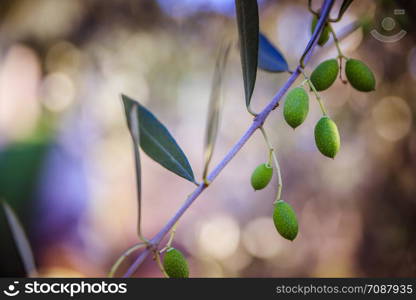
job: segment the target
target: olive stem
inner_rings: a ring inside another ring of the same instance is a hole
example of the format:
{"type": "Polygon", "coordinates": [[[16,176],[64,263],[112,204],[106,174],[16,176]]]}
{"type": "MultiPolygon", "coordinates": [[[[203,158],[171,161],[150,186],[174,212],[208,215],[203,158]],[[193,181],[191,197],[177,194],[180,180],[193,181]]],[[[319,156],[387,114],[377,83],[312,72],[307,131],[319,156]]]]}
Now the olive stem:
{"type": "Polygon", "coordinates": [[[309,86],[312,90],[315,95],[315,97],[318,102],[320,106],[320,108],[324,116],[328,115],[327,111],[321,98],[318,92],[313,84],[310,79],[304,71],[302,69],[302,73],[305,79],[306,79],[309,86]]]}
{"type": "MultiPolygon", "coordinates": [[[[261,127],[269,115],[271,113],[288,90],[302,73],[304,65],[309,62],[313,55],[314,49],[317,44],[318,34],[321,30],[327,19],[335,0],[325,0],[322,6],[320,17],[316,26],[315,31],[306,48],[299,64],[283,86],[279,90],[272,99],[254,119],[252,123],[241,137],[211,172],[207,177],[208,182],[212,182],[241,149],[254,133],[257,129],[261,127]]],[[[203,181],[187,198],[178,210],[159,232],[149,241],[149,245],[144,251],[140,253],[136,259],[123,276],[124,277],[131,277],[141,265],[154,248],[159,244],[164,237],[192,204],[203,192],[208,187],[203,181]]]]}
{"type": "Polygon", "coordinates": [[[154,251],[155,259],[159,268],[163,275],[167,278],[169,278],[168,274],[167,274],[165,269],[162,263],[160,258],[160,254],[158,250],[154,251]]]}
{"type": "Polygon", "coordinates": [[[124,252],[116,261],[112,266],[109,273],[108,272],[108,277],[110,278],[114,277],[115,274],[121,264],[130,254],[139,249],[145,246],[146,246],[146,244],[141,242],[141,243],[136,244],[131,247],[124,252]]]}
{"type": "Polygon", "coordinates": [[[346,84],[348,82],[342,78],[342,63],[343,59],[347,60],[348,59],[343,53],[340,47],[340,43],[334,30],[333,29],[333,28],[330,24],[328,25],[334,40],[334,43],[336,47],[338,52],[339,66],[339,79],[340,79],[342,83],[346,84]]]}
{"type": "Polygon", "coordinates": [[[304,79],[300,85],[298,86],[300,87],[304,86],[308,81],[308,79],[304,79]]]}
{"type": "Polygon", "coordinates": [[[339,78],[343,84],[347,84],[348,82],[348,81],[343,79],[342,74],[342,70],[343,70],[342,66],[342,62],[344,57],[338,57],[339,61],[339,78]]]}
{"type": "Polygon", "coordinates": [[[312,0],[308,0],[308,10],[313,14],[316,16],[319,16],[319,13],[313,10],[312,5],[312,0]]]}
{"type": "Polygon", "coordinates": [[[346,58],[342,51],[340,47],[340,43],[334,30],[331,24],[326,25],[328,26],[333,37],[335,46],[336,46],[338,52],[338,56],[344,58],[346,58]]]}
{"type": "Polygon", "coordinates": [[[262,133],[267,146],[269,150],[269,165],[272,157],[276,169],[277,175],[278,184],[277,189],[276,199],[279,200],[281,197],[282,188],[283,186],[281,172],[280,166],[277,159],[276,152],[272,145],[271,144],[267,134],[263,126],[259,128],[262,133]]]}
{"type": "Polygon", "coordinates": [[[250,106],[251,105],[247,106],[247,111],[254,117],[256,117],[258,114],[253,111],[250,106]]]}
{"type": "Polygon", "coordinates": [[[160,253],[162,253],[171,247],[174,237],[176,233],[176,230],[178,223],[177,221],[173,227],[172,227],[169,239],[166,245],[163,249],[160,250],[160,253]]]}
{"type": "Polygon", "coordinates": [[[267,162],[268,166],[272,167],[273,163],[273,159],[272,155],[273,153],[273,149],[269,149],[268,151],[269,153],[268,164],[267,162]]]}

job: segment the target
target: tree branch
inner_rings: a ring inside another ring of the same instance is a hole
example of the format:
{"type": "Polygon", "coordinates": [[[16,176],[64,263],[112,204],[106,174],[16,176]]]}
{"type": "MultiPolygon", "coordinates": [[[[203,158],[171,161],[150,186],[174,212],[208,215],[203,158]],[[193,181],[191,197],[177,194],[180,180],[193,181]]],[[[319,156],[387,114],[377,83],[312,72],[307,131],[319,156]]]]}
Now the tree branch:
{"type": "MultiPolygon", "coordinates": [[[[207,177],[208,181],[212,182],[239,151],[250,138],[257,129],[261,127],[273,109],[274,110],[278,105],[280,100],[302,72],[302,66],[300,63],[286,82],[269,103],[254,119],[251,125],[221,161],[207,177]]],[[[196,189],[189,196],[175,214],[160,231],[154,238],[149,241],[149,245],[137,258],[124,275],[123,277],[131,277],[137,269],[152,251],[156,251],[159,244],[165,236],[179,219],[204,190],[208,187],[205,183],[200,183],[196,189]]],[[[328,17],[335,0],[325,0],[321,8],[321,14],[316,26],[315,30],[308,44],[302,57],[303,66],[309,61],[312,56],[313,51],[317,43],[319,35],[328,17]]]]}

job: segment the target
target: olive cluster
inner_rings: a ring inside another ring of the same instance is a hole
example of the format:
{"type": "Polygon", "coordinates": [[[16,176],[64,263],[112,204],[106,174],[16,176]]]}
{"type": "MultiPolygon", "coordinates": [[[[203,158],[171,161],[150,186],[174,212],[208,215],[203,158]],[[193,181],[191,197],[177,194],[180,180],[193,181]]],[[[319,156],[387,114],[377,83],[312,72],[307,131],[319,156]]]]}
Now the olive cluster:
{"type": "MultiPolygon", "coordinates": [[[[336,58],[326,60],[320,63],[311,74],[310,78],[304,73],[305,79],[304,83],[308,84],[310,90],[313,91],[321,107],[322,112],[322,116],[315,126],[314,132],[316,148],[325,156],[334,159],[340,148],[341,142],[339,132],[336,124],[327,114],[318,92],[326,90],[332,86],[340,73],[342,63],[345,59],[345,76],[352,87],[361,92],[369,92],[375,90],[376,81],[373,73],[365,63],[359,60],[345,57],[339,48],[338,42],[334,34],[330,25],[326,24],[323,29],[318,41],[319,46],[323,46],[329,39],[330,34],[332,31],[340,55],[336,58]]],[[[294,88],[287,93],[283,109],[283,116],[288,125],[294,129],[301,125],[307,117],[309,110],[309,96],[303,85],[294,88]]],[[[283,237],[289,240],[293,241],[296,237],[298,233],[298,221],[294,210],[289,204],[280,199],[279,194],[277,199],[274,203],[273,221],[278,233],[283,237]]],[[[273,169],[269,159],[269,163],[263,163],[256,167],[251,176],[251,184],[254,190],[260,190],[265,188],[271,180],[273,175],[273,169]]],[[[311,31],[313,32],[317,23],[316,15],[311,22],[311,31]]]]}
{"type": "MultiPolygon", "coordinates": [[[[293,241],[296,237],[298,233],[298,224],[296,215],[294,209],[286,202],[282,200],[277,200],[274,204],[273,220],[275,225],[276,229],[281,236],[289,240],[293,241]]],[[[251,184],[254,190],[259,190],[264,189],[268,185],[272,178],[273,174],[273,170],[272,166],[268,163],[263,163],[256,167],[252,174],[251,179],[251,184]]]]}
{"type": "MultiPolygon", "coordinates": [[[[327,157],[334,158],[338,152],[340,147],[340,136],[335,122],[323,111],[323,116],[317,123],[315,127],[315,139],[316,145],[320,152],[327,157]]],[[[289,126],[295,128],[302,124],[306,118],[309,110],[309,98],[307,93],[303,87],[296,87],[287,93],[283,111],[284,117],[289,126]]],[[[347,59],[345,66],[345,74],[351,86],[360,91],[365,92],[369,92],[375,90],[375,79],[371,70],[361,61],[354,59],[347,59]]],[[[335,81],[338,76],[340,68],[337,59],[329,59],[320,63],[312,73],[309,81],[312,89],[316,92],[327,90],[335,81]]]]}

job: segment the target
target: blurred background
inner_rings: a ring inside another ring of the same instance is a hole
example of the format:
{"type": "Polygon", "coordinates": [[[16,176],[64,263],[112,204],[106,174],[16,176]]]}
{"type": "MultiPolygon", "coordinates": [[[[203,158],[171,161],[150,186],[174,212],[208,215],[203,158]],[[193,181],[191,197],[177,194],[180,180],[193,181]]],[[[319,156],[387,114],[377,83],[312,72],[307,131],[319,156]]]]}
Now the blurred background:
{"type": "MultiPolygon", "coordinates": [[[[121,93],[131,96],[150,109],[169,129],[186,154],[199,181],[203,165],[203,141],[211,82],[217,50],[224,37],[238,40],[233,1],[229,0],[1,0],[0,6],[0,197],[15,209],[29,235],[41,276],[105,276],[119,255],[138,240],[136,233],[136,200],[133,153],[120,98],[121,93]]],[[[267,150],[261,135],[256,133],[203,195],[192,205],[179,224],[174,246],[184,252],[189,260],[192,277],[288,277],[416,276],[416,134],[415,130],[416,54],[416,8],[411,1],[355,1],[342,20],[333,27],[340,32],[357,20],[366,20],[365,25],[343,39],[341,46],[347,56],[363,60],[374,70],[378,87],[373,93],[360,93],[339,81],[322,95],[328,111],[338,125],[342,141],[341,149],[335,160],[327,159],[318,152],[314,143],[313,129],[320,116],[319,107],[311,94],[311,110],[305,123],[294,132],[283,120],[281,108],[272,112],[265,126],[277,151],[283,174],[283,199],[295,207],[300,223],[300,233],[293,243],[277,235],[271,217],[277,184],[254,193],[249,182],[252,169],[267,160],[267,150]],[[374,29],[387,40],[373,37],[374,29]],[[404,32],[400,40],[388,39],[404,32]]],[[[291,68],[295,67],[310,37],[310,15],[306,1],[260,1],[260,28],[284,54],[291,68]]],[[[151,238],[176,211],[194,186],[142,155],[143,181],[143,229],[146,237],[151,238]]],[[[212,166],[220,160],[249,126],[251,119],[245,108],[241,68],[238,47],[233,46],[224,83],[225,106],[212,166]]],[[[0,214],[0,276],[23,276],[24,272],[2,210],[0,214]]],[[[289,75],[259,72],[252,102],[254,110],[259,111],[277,92],[289,75]]],[[[335,46],[318,49],[306,72],[311,72],[320,61],[337,56],[335,46]]],[[[155,263],[150,258],[135,275],[143,277],[162,277],[155,263]]],[[[337,1],[332,14],[336,16],[341,1],[337,1]]],[[[125,270],[134,257],[120,268],[125,270]]],[[[318,8],[322,1],[316,0],[313,5],[318,8]]]]}

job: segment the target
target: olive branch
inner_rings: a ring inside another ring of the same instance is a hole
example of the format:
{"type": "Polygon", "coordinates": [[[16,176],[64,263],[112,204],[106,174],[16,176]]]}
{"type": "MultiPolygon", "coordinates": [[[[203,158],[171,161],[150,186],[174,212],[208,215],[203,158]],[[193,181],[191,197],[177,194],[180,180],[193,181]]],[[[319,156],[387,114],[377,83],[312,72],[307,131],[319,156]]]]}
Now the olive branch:
{"type": "MultiPolygon", "coordinates": [[[[144,242],[127,250],[112,269],[110,276],[114,275],[118,267],[125,258],[137,249],[144,248],[122,277],[131,277],[149,255],[153,253],[153,257],[163,274],[168,277],[188,277],[188,266],[182,254],[171,246],[178,221],[191,205],[209,186],[257,130],[260,130],[265,141],[269,156],[268,163],[258,166],[252,176],[252,186],[256,189],[263,189],[272,178],[270,167],[273,163],[277,171],[277,191],[273,219],[277,230],[281,236],[291,241],[297,236],[298,226],[295,213],[290,205],[281,200],[282,182],[281,173],[275,149],[271,144],[263,125],[271,112],[279,106],[279,102],[300,75],[305,79],[301,85],[307,84],[313,93],[320,106],[323,116],[315,127],[315,139],[319,151],[327,157],[334,158],[339,149],[340,139],[336,124],[327,116],[327,112],[318,91],[326,90],[336,79],[338,72],[343,83],[349,82],[355,89],[364,92],[369,92],[375,90],[375,79],[371,70],[361,61],[347,58],[341,50],[338,38],[330,23],[339,21],[353,0],[343,0],[337,19],[330,19],[330,13],[335,0],[325,0],[318,12],[311,8],[312,0],[308,2],[309,9],[315,16],[312,25],[312,35],[294,71],[290,71],[288,66],[282,55],[259,31],[258,9],[256,0],[236,0],[237,18],[240,42],[240,50],[247,112],[253,116],[253,121],[250,126],[212,171],[208,174],[208,167],[212,157],[220,118],[221,99],[220,94],[221,80],[230,48],[229,44],[222,47],[215,68],[205,144],[205,162],[202,183],[196,183],[191,168],[183,153],[164,127],[154,120],[153,129],[155,124],[160,127],[159,133],[166,135],[168,142],[166,146],[169,157],[174,163],[168,163],[164,160],[153,156],[154,144],[139,139],[139,133],[132,132],[131,124],[136,120],[131,121],[131,107],[141,111],[141,118],[155,117],[135,101],[123,96],[128,122],[135,144],[135,158],[139,159],[138,150],[139,144],[146,153],[168,169],[198,185],[174,215],[152,239],[148,240],[141,236],[139,215],[139,236],[144,242]],[[250,104],[255,84],[257,68],[272,72],[287,72],[291,74],[285,83],[260,113],[256,113],[251,109],[250,104]],[[333,59],[322,62],[309,77],[303,68],[310,60],[317,44],[323,46],[328,40],[329,34],[333,35],[333,42],[337,48],[339,64],[333,59]],[[163,249],[159,250],[161,242],[170,231],[170,239],[163,249]],[[343,79],[341,73],[343,60],[346,60],[346,74],[348,81],[343,79]],[[160,259],[160,254],[168,250],[163,265],[160,259]]],[[[298,126],[299,119],[301,124],[305,118],[302,111],[299,118],[292,123],[289,118],[293,117],[286,110],[288,102],[294,103],[293,93],[299,91],[292,90],[287,97],[284,112],[285,120],[292,126],[298,126]]],[[[300,87],[300,91],[306,95],[306,114],[309,106],[306,92],[300,87]]],[[[140,174],[136,167],[137,180],[140,181],[140,174]]],[[[355,30],[357,25],[350,26],[351,31],[355,30]]],[[[140,188],[138,188],[139,202],[140,207],[140,188]]],[[[159,144],[159,148],[164,146],[159,144]]]]}
{"type": "MultiPolygon", "coordinates": [[[[165,252],[174,255],[179,255],[171,251],[178,221],[194,202],[211,184],[257,130],[261,132],[268,150],[268,165],[274,164],[277,172],[277,192],[275,204],[281,205],[282,178],[275,148],[271,144],[263,125],[272,111],[278,107],[280,101],[299,76],[305,77],[302,85],[307,84],[315,96],[325,116],[326,111],[317,90],[304,69],[313,56],[315,48],[326,26],[333,37],[333,42],[338,50],[339,68],[343,59],[349,61],[352,67],[368,71],[362,63],[344,56],[338,41],[360,26],[360,22],[355,22],[337,36],[330,23],[339,21],[353,0],[344,0],[336,18],[330,19],[330,12],[336,0],[324,0],[320,9],[316,11],[312,8],[312,1],[308,0],[308,7],[317,19],[311,38],[308,42],[296,68],[291,71],[282,55],[259,31],[258,9],[256,0],[235,0],[236,4],[245,95],[247,111],[253,116],[253,121],[245,132],[216,166],[209,173],[209,164],[212,157],[220,119],[221,102],[221,83],[227,59],[232,43],[224,43],[220,48],[215,68],[210,103],[205,143],[203,179],[200,183],[196,181],[191,167],[185,155],[167,129],[153,114],[137,102],[122,94],[127,123],[133,143],[135,165],[138,211],[137,234],[141,241],[123,252],[110,269],[109,277],[114,277],[125,259],[138,251],[142,250],[122,277],[131,277],[151,253],[164,276],[170,276],[161,260],[160,255],[165,252]],[[195,184],[196,187],[176,212],[153,238],[147,239],[141,231],[142,208],[141,203],[141,169],[139,148],[165,168],[195,184]],[[253,112],[250,105],[258,67],[269,72],[286,72],[291,75],[268,104],[258,113],[253,112]],[[161,248],[162,241],[169,233],[170,235],[166,244],[161,248]]],[[[23,228],[10,206],[5,201],[1,203],[28,276],[36,276],[37,272],[31,249],[23,228]]],[[[369,88],[348,78],[353,87],[362,91],[371,91],[375,83],[370,73],[369,88]]]]}
{"type": "MultiPolygon", "coordinates": [[[[114,275],[117,268],[126,257],[138,249],[144,249],[137,257],[124,274],[123,277],[131,277],[152,252],[163,272],[163,267],[160,262],[159,253],[159,248],[160,244],[164,238],[174,227],[181,217],[198,197],[204,192],[220,173],[241,149],[254,133],[259,129],[265,134],[263,125],[269,115],[279,104],[279,102],[298,77],[303,74],[304,67],[310,60],[313,55],[314,49],[318,42],[319,37],[326,23],[335,0],[325,0],[320,8],[319,18],[311,38],[306,47],[298,65],[294,71],[285,70],[292,74],[285,83],[261,112],[257,114],[252,112],[249,105],[252,91],[254,87],[254,83],[249,77],[250,70],[257,69],[257,59],[255,63],[249,61],[244,63],[245,56],[242,52],[243,72],[246,90],[246,100],[247,110],[254,116],[253,121],[247,130],[209,174],[205,168],[203,182],[199,183],[196,188],[187,198],[177,211],[154,237],[148,240],[144,240],[142,244],[134,246],[125,252],[117,261],[117,266],[112,268],[110,276],[114,275]]],[[[243,35],[250,31],[250,26],[254,26],[249,22],[240,19],[245,16],[237,15],[240,23],[244,23],[248,26],[239,26],[240,31],[241,51],[243,52],[245,46],[250,52],[249,45],[245,44],[243,35]]],[[[236,5],[240,7],[242,12],[252,9],[249,3],[254,1],[236,1],[236,5]]],[[[274,156],[274,149],[268,144],[270,152],[274,156]]],[[[173,230],[169,243],[173,242],[172,241],[173,230]]],[[[257,58],[257,48],[254,52],[257,58]]],[[[279,186],[281,185],[281,179],[279,179],[279,186]]],[[[255,80],[255,70],[254,72],[254,82],[255,80]]],[[[281,187],[279,187],[279,196],[280,192],[281,187]]],[[[266,134],[266,142],[268,142],[266,134]]]]}

